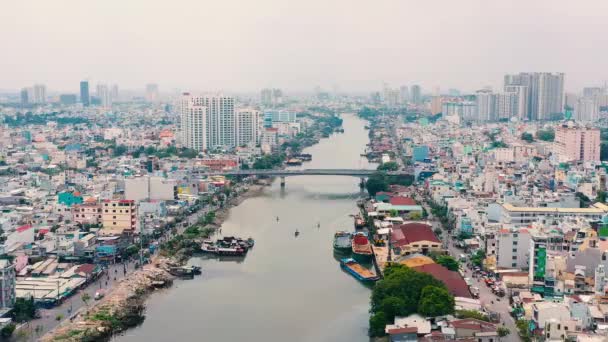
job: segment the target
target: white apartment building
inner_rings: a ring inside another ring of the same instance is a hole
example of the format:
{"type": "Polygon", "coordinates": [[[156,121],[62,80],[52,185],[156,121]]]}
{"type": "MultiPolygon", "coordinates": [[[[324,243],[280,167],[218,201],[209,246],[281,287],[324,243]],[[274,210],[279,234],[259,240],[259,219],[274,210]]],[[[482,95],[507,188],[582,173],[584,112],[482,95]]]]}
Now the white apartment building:
{"type": "Polygon", "coordinates": [[[497,267],[506,269],[510,268],[525,269],[527,270],[529,266],[530,234],[527,229],[501,229],[496,235],[496,239],[497,245],[496,249],[497,261],[497,267]]]}
{"type": "Polygon", "coordinates": [[[484,89],[476,92],[476,102],[478,114],[477,115],[477,119],[482,122],[492,121],[496,120],[495,113],[495,97],[491,90],[484,89]]]}
{"type": "Polygon", "coordinates": [[[99,99],[101,103],[102,107],[109,108],[113,107],[112,106],[113,99],[112,98],[112,93],[109,88],[108,85],[104,84],[98,84],[97,87],[97,96],[99,99]]]}
{"type": "Polygon", "coordinates": [[[506,224],[512,224],[516,226],[521,226],[528,225],[534,222],[551,223],[555,218],[568,217],[580,217],[592,220],[598,220],[608,212],[608,206],[600,203],[595,204],[589,208],[565,208],[543,207],[517,207],[510,203],[503,203],[502,208],[501,223],[506,224]]]}
{"type": "Polygon", "coordinates": [[[251,144],[258,144],[260,140],[262,122],[261,121],[261,115],[259,110],[249,109],[239,109],[236,113],[236,132],[237,146],[241,146],[251,144]]]}
{"type": "Polygon", "coordinates": [[[199,104],[188,93],[184,93],[181,100],[180,109],[180,130],[182,143],[187,147],[199,151],[203,151],[208,149],[207,129],[207,107],[199,104]]]}
{"type": "Polygon", "coordinates": [[[176,198],[177,186],[177,182],[172,179],[167,179],[160,177],[144,176],[140,177],[125,178],[125,199],[132,200],[137,202],[145,200],[173,200],[176,198]]]}
{"type": "Polygon", "coordinates": [[[574,110],[574,119],[578,121],[587,122],[596,122],[599,118],[599,106],[598,102],[596,98],[590,97],[581,97],[576,103],[574,110]]]}
{"type": "Polygon", "coordinates": [[[195,96],[185,92],[182,97],[180,109],[180,128],[184,145],[190,148],[201,150],[216,148],[228,148],[235,147],[237,143],[236,132],[236,124],[234,102],[235,102],[233,97],[218,95],[195,96]]]}

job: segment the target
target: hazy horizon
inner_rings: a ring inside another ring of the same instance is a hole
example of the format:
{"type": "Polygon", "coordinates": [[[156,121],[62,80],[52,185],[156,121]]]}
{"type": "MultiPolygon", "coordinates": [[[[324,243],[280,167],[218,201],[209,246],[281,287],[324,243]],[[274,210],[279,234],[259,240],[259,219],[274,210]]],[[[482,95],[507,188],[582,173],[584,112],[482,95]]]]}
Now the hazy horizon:
{"type": "Polygon", "coordinates": [[[265,87],[275,87],[296,92],[309,91],[318,86],[331,91],[336,87],[344,92],[364,92],[382,89],[383,82],[393,86],[420,84],[427,93],[438,87],[444,92],[450,87],[470,91],[489,85],[499,90],[504,73],[531,71],[565,72],[566,91],[579,92],[585,86],[601,86],[608,78],[606,58],[608,47],[603,44],[608,27],[605,16],[608,10],[608,2],[598,0],[580,2],[539,0],[534,2],[519,0],[501,3],[477,0],[453,2],[435,0],[425,1],[288,1],[269,0],[251,1],[145,1],[141,0],[90,2],[66,0],[59,2],[12,2],[3,4],[0,19],[0,34],[5,50],[0,60],[0,89],[17,89],[37,83],[45,84],[49,90],[77,93],[79,80],[90,79],[93,92],[97,83],[118,84],[121,89],[141,90],[148,83],[157,83],[163,93],[177,88],[198,91],[256,92],[265,87]]]}

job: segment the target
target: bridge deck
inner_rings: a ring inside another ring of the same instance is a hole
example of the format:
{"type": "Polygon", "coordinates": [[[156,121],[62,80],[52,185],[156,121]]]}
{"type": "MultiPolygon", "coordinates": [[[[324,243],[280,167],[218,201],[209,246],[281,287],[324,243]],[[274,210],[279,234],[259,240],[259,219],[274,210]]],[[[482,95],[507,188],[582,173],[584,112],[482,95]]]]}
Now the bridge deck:
{"type": "MultiPolygon", "coordinates": [[[[377,170],[363,169],[321,169],[279,170],[271,169],[273,170],[242,170],[220,171],[215,171],[193,170],[198,174],[202,176],[227,175],[238,176],[249,176],[253,175],[274,176],[289,176],[312,175],[339,176],[352,176],[363,177],[370,176],[378,172],[377,170]]],[[[404,170],[402,171],[395,171],[383,172],[388,175],[410,175],[414,173],[409,170],[404,170]]]]}

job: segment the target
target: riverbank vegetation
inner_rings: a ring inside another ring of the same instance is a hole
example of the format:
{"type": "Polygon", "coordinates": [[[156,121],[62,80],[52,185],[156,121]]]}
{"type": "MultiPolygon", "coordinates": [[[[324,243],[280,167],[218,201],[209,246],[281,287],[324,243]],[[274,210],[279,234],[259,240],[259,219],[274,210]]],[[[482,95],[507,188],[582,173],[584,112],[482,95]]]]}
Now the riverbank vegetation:
{"type": "Polygon", "coordinates": [[[414,182],[414,175],[408,175],[390,176],[383,172],[380,171],[370,176],[366,182],[366,188],[370,196],[375,196],[377,192],[387,191],[390,185],[397,184],[395,185],[411,186],[414,182]]]}
{"type": "Polygon", "coordinates": [[[429,317],[454,313],[454,298],[447,290],[443,283],[428,274],[419,272],[400,264],[390,264],[385,269],[384,278],[377,282],[372,292],[371,305],[371,314],[369,325],[369,335],[375,337],[385,335],[385,325],[393,322],[396,316],[407,316],[415,313],[429,317]]]}

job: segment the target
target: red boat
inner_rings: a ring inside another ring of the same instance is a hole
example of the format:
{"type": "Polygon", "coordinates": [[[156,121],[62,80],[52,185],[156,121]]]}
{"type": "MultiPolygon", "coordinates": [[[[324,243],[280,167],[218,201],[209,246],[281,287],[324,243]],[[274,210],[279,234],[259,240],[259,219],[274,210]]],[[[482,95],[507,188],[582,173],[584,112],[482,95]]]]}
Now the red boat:
{"type": "Polygon", "coordinates": [[[352,240],[352,248],[353,258],[360,262],[370,262],[373,255],[372,247],[368,238],[366,234],[362,232],[357,232],[354,236],[352,240]]]}

